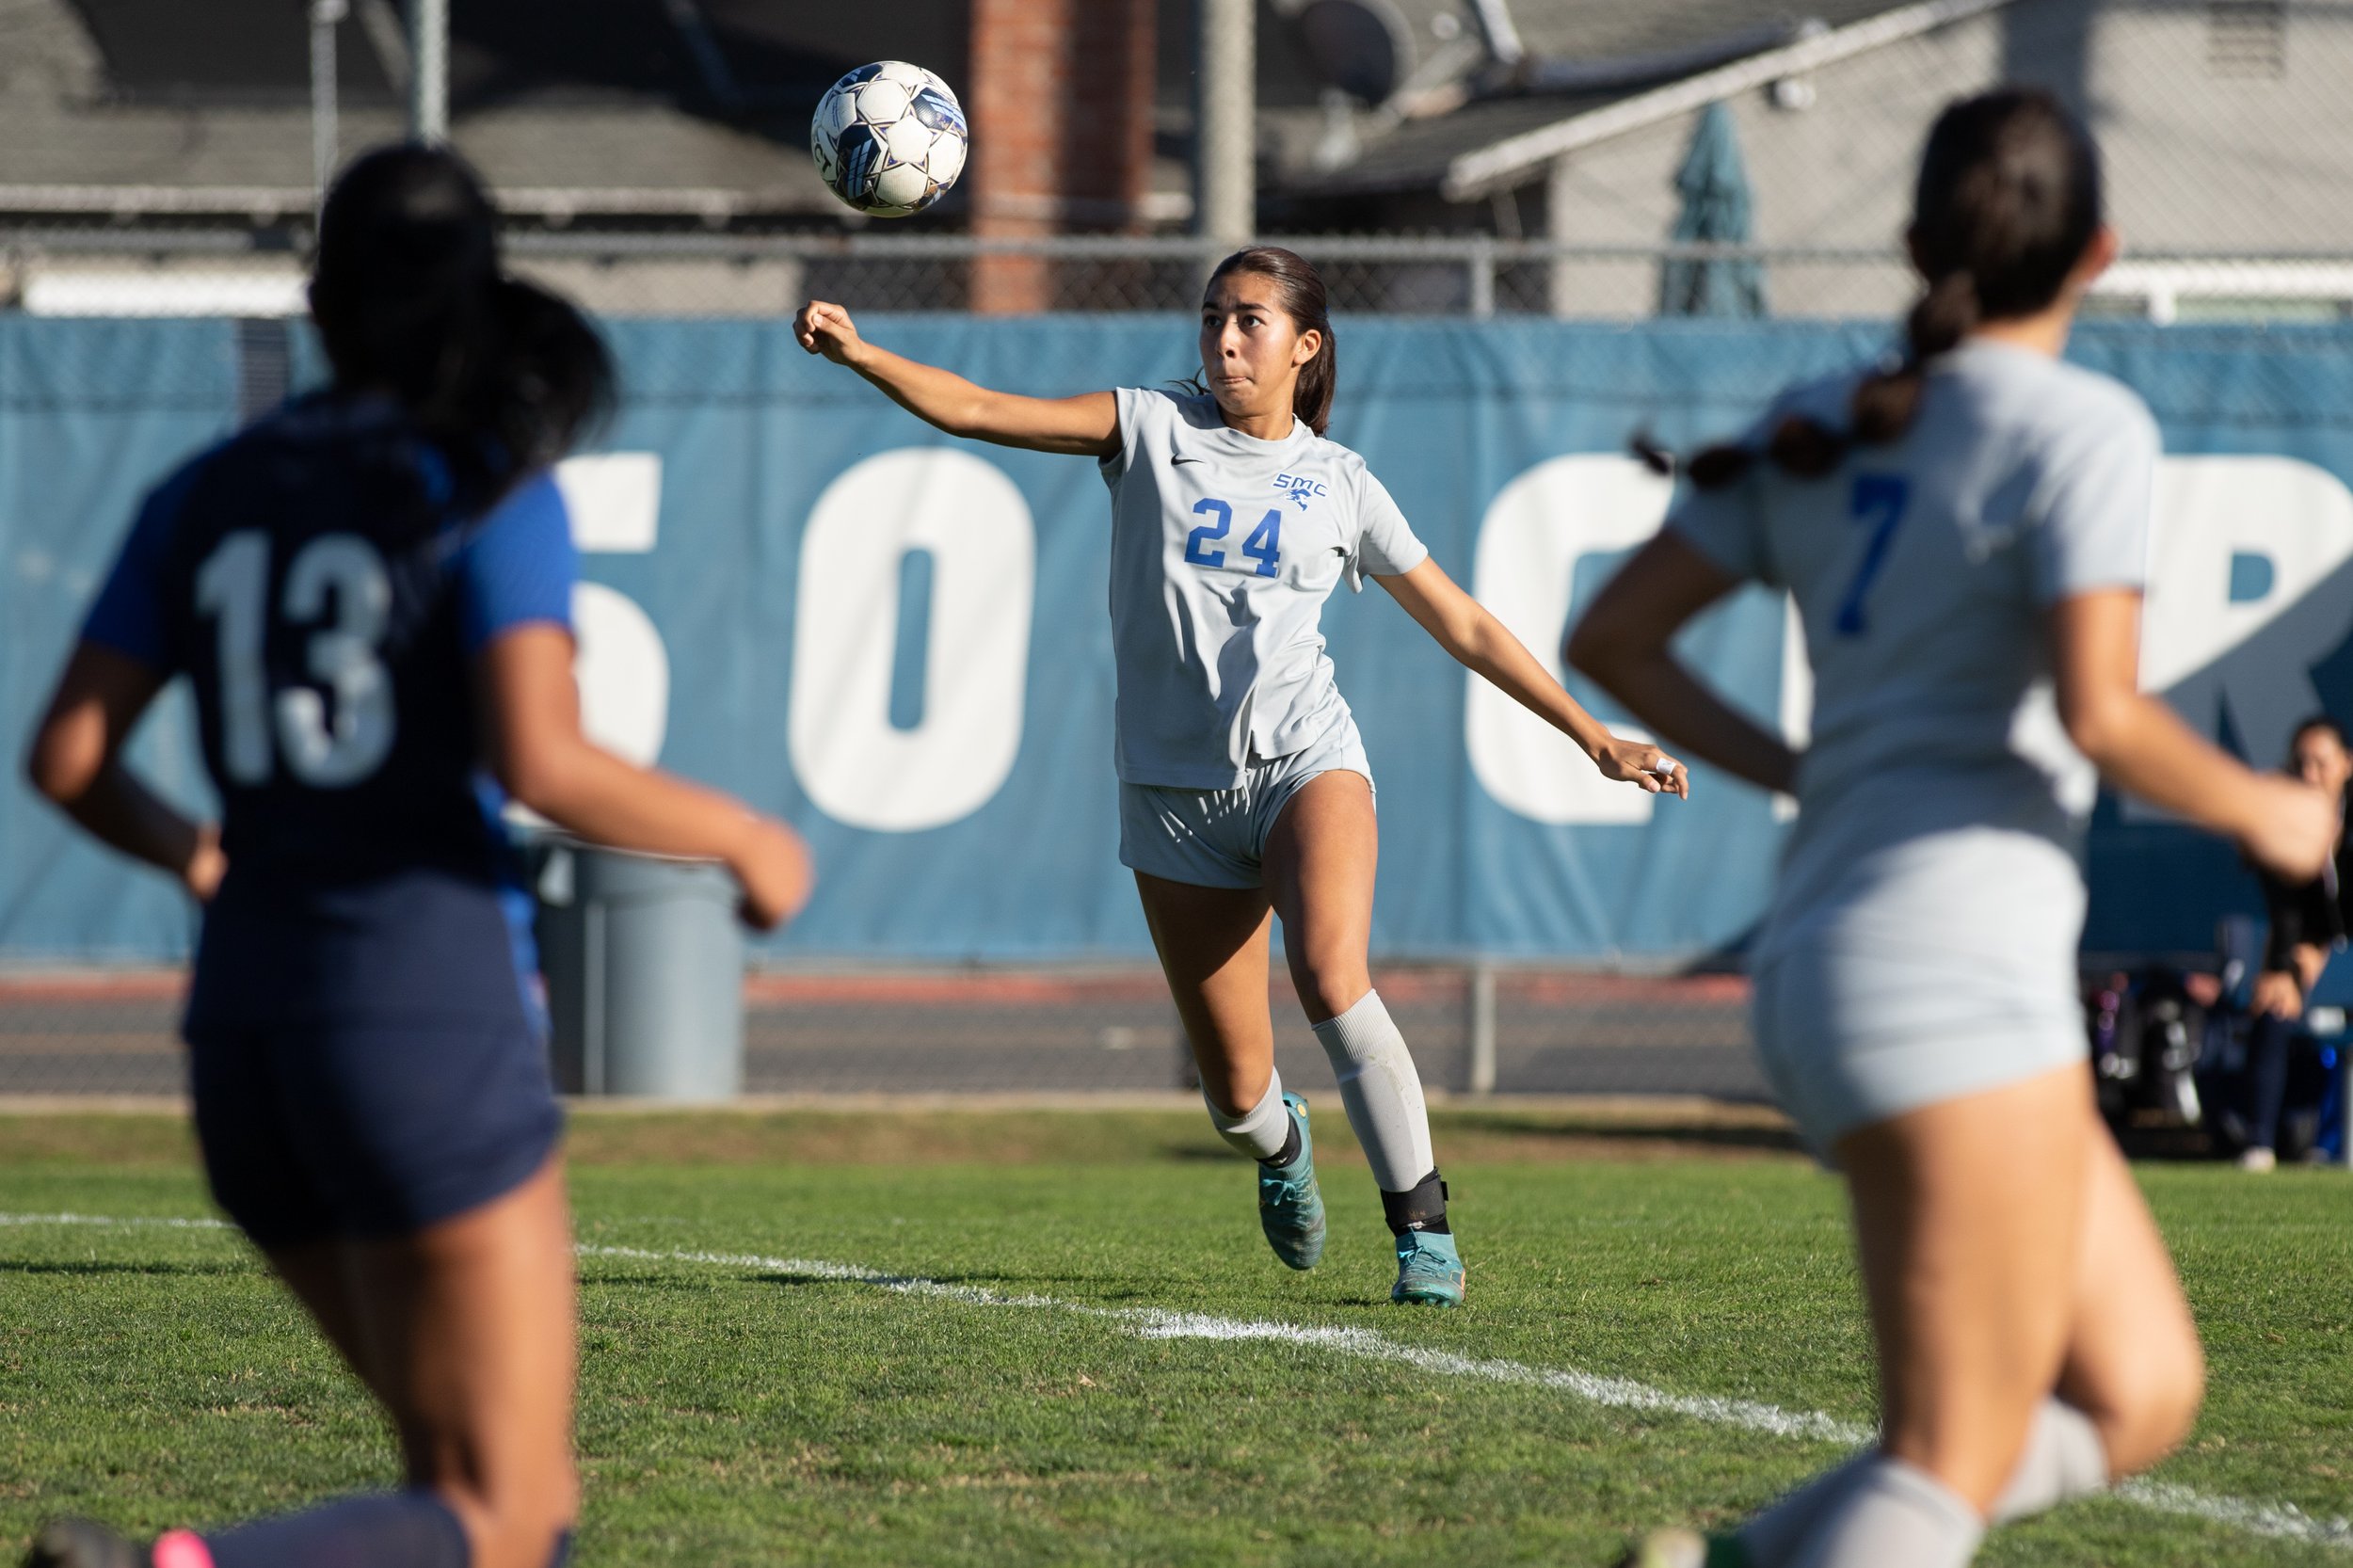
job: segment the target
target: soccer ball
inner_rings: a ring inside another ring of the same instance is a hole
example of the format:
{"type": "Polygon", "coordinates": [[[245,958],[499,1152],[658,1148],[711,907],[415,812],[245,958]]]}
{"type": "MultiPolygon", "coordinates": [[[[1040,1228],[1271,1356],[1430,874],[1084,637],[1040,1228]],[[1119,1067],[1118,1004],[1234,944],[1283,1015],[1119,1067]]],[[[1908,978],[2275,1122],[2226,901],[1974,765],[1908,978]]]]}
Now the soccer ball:
{"type": "Polygon", "coordinates": [[[964,167],[968,135],[964,114],[951,88],[933,72],[903,61],[884,61],[856,69],[838,80],[821,101],[811,124],[811,150],[820,177],[841,201],[861,213],[877,217],[907,216],[933,204],[952,185],[964,167]]]}

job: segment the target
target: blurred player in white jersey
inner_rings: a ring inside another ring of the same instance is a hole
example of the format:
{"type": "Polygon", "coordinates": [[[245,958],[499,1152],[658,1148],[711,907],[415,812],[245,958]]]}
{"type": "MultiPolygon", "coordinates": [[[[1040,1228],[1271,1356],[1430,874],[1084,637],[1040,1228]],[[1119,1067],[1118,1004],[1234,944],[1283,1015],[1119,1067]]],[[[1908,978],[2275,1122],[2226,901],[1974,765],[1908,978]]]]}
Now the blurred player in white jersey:
{"type": "Polygon", "coordinates": [[[1050,400],[1004,394],[865,344],[840,306],[810,303],[795,324],[803,346],[856,370],[912,412],[953,435],[1096,458],[1112,494],[1112,603],[1116,665],[1121,843],[1196,1059],[1211,1120],[1228,1144],[1258,1160],[1261,1227],[1283,1262],[1305,1270],[1321,1256],[1325,1226],[1304,1099],[1286,1092],[1274,1068],[1267,979],[1270,917],[1281,916],[1291,974],[1379,1185],[1400,1263],[1393,1302],[1457,1305],[1464,1287],[1417,1072],[1367,968],[1378,838],[1370,768],[1318,627],[1333,588],[1372,576],[1452,655],[1574,738],[1603,774],[1654,792],[1686,793],[1684,770],[1653,747],[1618,739],[1572,700],[1540,661],[1438,568],[1359,456],[1323,437],[1336,386],[1336,347],[1321,281],[1305,260],[1276,247],[1255,247],[1225,259],[1207,285],[1198,341],[1202,380],[1190,393],[1131,388],[1050,400]]]}
{"type": "Polygon", "coordinates": [[[1796,792],[1801,809],[1753,958],[1757,1046],[1783,1106],[1847,1180],[1881,1363],[1881,1443],[1714,1542],[1679,1530],[1653,1537],[1628,1560],[1647,1568],[1961,1568],[1987,1528],[2149,1466],[2185,1435],[2202,1396],[2202,1360],[2190,1314],[2150,1212],[2095,1112],[2074,972],[2086,896],[2076,852],[2097,777],[2238,841],[2263,866],[2309,876],[2328,854],[2333,824],[2317,791],[2252,773],[2194,735],[2137,685],[2138,622],[2158,435],[2147,408],[2123,386],[2059,360],[2078,300],[2118,248],[2102,217],[2098,153],[2086,130],[2048,94],[2006,89],[1952,104],[1936,122],[1924,155],[1908,244],[1926,283],[1900,361],[1788,391],[1740,441],[1698,455],[1666,528],[1603,593],[1571,638],[1570,658],[1674,743],[1767,789],[1796,792]],[[1689,618],[1751,579],[1788,589],[1799,606],[1817,682],[1812,744],[1801,757],[1697,682],[1670,650],[1689,618]]]}

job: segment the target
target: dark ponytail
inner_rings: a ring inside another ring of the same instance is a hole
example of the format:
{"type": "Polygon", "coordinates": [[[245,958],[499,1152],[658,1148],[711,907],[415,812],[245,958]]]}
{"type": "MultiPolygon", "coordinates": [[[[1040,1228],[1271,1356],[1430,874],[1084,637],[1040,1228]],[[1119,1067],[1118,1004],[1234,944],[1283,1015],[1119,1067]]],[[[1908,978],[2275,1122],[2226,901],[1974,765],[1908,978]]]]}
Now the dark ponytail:
{"type": "Polygon", "coordinates": [[[610,409],[615,392],[610,360],[591,327],[569,302],[501,270],[494,209],[479,179],[462,159],[443,149],[401,144],[360,156],[334,184],[322,213],[311,296],[313,314],[339,387],[381,391],[396,398],[448,457],[470,499],[486,503],[520,474],[555,460],[610,409]]]}
{"type": "MultiPolygon", "coordinates": [[[[1865,376],[1855,389],[1844,431],[1793,413],[1771,431],[1761,456],[1799,477],[1817,477],[1836,467],[1852,446],[1891,443],[1908,431],[1917,414],[1929,363],[1957,346],[1981,322],[2033,314],[2055,302],[2102,224],[2101,166],[2096,146],[2084,127],[2054,96],[2039,89],[2004,88],[1955,103],[1939,115],[1924,151],[1908,239],[1928,288],[1907,317],[1904,351],[1894,362],[1865,376]]],[[[1718,488],[1745,475],[1760,454],[1744,445],[1721,445],[1695,454],[1688,468],[1692,484],[1702,488],[1718,488]]],[[[1662,455],[1645,442],[1636,449],[1657,467],[1662,455]]]]}
{"type": "Polygon", "coordinates": [[[1300,369],[1293,392],[1294,416],[1320,437],[1326,432],[1337,386],[1337,338],[1329,317],[1326,287],[1313,265],[1289,248],[1259,244],[1233,253],[1218,264],[1205,286],[1212,286],[1230,274],[1246,273],[1266,278],[1274,286],[1278,304],[1301,334],[1312,329],[1321,334],[1321,344],[1315,356],[1300,369]]]}

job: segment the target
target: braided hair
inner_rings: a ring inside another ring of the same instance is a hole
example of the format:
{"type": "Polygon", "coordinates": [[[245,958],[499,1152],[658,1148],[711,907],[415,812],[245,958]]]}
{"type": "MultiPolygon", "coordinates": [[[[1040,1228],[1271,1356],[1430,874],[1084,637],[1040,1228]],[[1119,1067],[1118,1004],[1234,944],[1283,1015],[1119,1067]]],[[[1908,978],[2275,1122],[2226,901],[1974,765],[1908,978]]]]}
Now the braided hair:
{"type": "MultiPolygon", "coordinates": [[[[2052,94],[2040,89],[2004,88],[1953,103],[1940,114],[1926,143],[1908,237],[1926,287],[1906,319],[1904,349],[1897,361],[1864,377],[1856,387],[1843,429],[1799,413],[1788,416],[1770,432],[1761,454],[1746,444],[1723,444],[1702,450],[1688,464],[1690,481],[1703,490],[1728,486],[1747,473],[1760,456],[1799,477],[1819,477],[1836,467],[1853,446],[1892,443],[1909,430],[1917,414],[1929,367],[1981,324],[2041,312],[2056,300],[2103,223],[2099,152],[2087,129],[2052,94]]],[[[1656,466],[1665,456],[1642,442],[1637,450],[1656,466]]]]}

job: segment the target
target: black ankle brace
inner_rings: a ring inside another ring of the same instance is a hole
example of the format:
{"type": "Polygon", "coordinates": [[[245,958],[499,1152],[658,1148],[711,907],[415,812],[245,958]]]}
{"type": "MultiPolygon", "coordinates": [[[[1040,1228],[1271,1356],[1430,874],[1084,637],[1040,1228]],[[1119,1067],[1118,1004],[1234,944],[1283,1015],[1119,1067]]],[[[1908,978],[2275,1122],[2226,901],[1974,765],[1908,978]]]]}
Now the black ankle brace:
{"type": "Polygon", "coordinates": [[[1298,1119],[1286,1113],[1287,1136],[1282,1149],[1274,1156],[1262,1158],[1259,1162],[1271,1168],[1280,1168],[1291,1164],[1300,1155],[1302,1142],[1298,1119]]]}
{"type": "Polygon", "coordinates": [[[1393,1234],[1401,1235],[1410,1229],[1438,1234],[1451,1234],[1447,1213],[1448,1188],[1440,1174],[1433,1170],[1410,1191],[1396,1192],[1384,1190],[1381,1194],[1385,1216],[1393,1234]]]}

